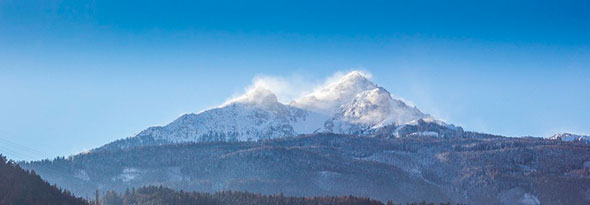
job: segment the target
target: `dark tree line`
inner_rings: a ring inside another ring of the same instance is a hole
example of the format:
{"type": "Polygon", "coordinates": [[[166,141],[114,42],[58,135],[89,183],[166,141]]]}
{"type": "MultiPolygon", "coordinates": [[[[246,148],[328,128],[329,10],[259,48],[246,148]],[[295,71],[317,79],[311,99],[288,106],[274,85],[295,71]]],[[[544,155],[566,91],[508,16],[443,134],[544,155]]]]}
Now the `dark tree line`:
{"type": "MultiPolygon", "coordinates": [[[[235,204],[250,205],[268,204],[287,205],[298,205],[302,204],[317,205],[329,204],[342,205],[353,205],[357,204],[366,205],[384,205],[383,202],[364,197],[348,196],[328,196],[300,197],[284,196],[283,194],[275,195],[266,195],[243,192],[225,191],[214,193],[175,191],[171,189],[160,186],[149,186],[136,189],[127,190],[123,193],[118,193],[114,191],[109,191],[103,194],[99,204],[117,205],[138,204],[176,204],[174,205],[189,204],[231,205],[235,204]]],[[[438,205],[435,203],[417,202],[415,203],[402,203],[409,205],[438,205]]],[[[400,204],[389,201],[387,205],[400,204]]],[[[449,205],[452,203],[440,203],[440,205],[449,205]]]]}
{"type": "Polygon", "coordinates": [[[73,196],[68,190],[62,190],[56,186],[52,186],[48,183],[40,178],[34,171],[25,171],[17,164],[12,161],[10,161],[0,154],[0,204],[28,204],[32,205],[41,204],[65,204],[63,205],[87,204],[86,200],[73,196]]]}

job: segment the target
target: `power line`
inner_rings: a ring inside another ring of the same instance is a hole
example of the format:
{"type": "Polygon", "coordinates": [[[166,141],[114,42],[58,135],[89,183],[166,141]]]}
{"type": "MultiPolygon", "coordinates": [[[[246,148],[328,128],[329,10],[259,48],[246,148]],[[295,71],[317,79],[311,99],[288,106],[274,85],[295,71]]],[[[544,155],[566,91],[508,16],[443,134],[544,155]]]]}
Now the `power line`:
{"type": "Polygon", "coordinates": [[[10,133],[5,130],[0,130],[0,141],[4,141],[5,144],[9,144],[13,147],[17,148],[23,151],[31,153],[37,155],[42,156],[42,157],[47,155],[43,152],[36,149],[31,148],[27,146],[22,145],[11,140],[12,139],[16,138],[14,133],[10,133]],[[13,136],[12,138],[8,136],[13,136]]]}
{"type": "Polygon", "coordinates": [[[0,140],[5,141],[7,143],[12,144],[12,145],[20,148],[24,150],[26,150],[30,152],[37,153],[35,154],[43,155],[43,153],[35,149],[30,148],[19,144],[9,140],[1,136],[0,135],[0,140]]]}
{"type": "Polygon", "coordinates": [[[47,155],[42,152],[32,148],[14,142],[8,139],[10,137],[6,137],[6,135],[0,135],[0,146],[4,147],[4,150],[10,149],[9,151],[13,153],[17,152],[19,156],[23,156],[24,155],[31,160],[45,158],[47,155]]]}
{"type": "Polygon", "coordinates": [[[5,139],[0,137],[0,145],[4,145],[9,146],[22,152],[28,153],[29,154],[34,155],[38,157],[43,157],[45,156],[41,153],[32,149],[26,147],[9,141],[5,139]]]}
{"type": "Polygon", "coordinates": [[[30,156],[29,156],[25,154],[4,148],[0,148],[0,152],[6,154],[12,155],[13,156],[18,157],[25,160],[27,159],[32,160],[35,158],[30,156]]]}

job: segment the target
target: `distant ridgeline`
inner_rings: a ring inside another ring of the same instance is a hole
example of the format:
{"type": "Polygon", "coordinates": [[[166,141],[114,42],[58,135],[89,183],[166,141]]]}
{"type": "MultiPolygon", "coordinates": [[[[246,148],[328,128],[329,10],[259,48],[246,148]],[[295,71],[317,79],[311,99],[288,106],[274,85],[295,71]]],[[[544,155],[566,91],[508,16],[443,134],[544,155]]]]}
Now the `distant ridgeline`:
{"type": "MultiPolygon", "coordinates": [[[[121,194],[113,191],[106,192],[101,199],[101,204],[115,205],[138,204],[197,204],[220,205],[233,205],[237,204],[244,205],[268,205],[272,204],[293,205],[315,205],[319,204],[342,205],[383,205],[385,204],[390,205],[399,204],[391,201],[385,203],[365,197],[345,196],[340,196],[336,197],[332,196],[296,197],[284,196],[283,194],[273,195],[267,195],[255,194],[247,192],[238,192],[226,191],[214,193],[191,192],[177,191],[167,188],[151,186],[136,189],[126,190],[126,192],[121,194]]],[[[409,205],[439,205],[436,203],[416,202],[410,203],[403,203],[409,205]]],[[[440,203],[440,205],[452,205],[449,201],[448,203],[440,203]]]]}
{"type": "Polygon", "coordinates": [[[48,183],[44,181],[33,171],[28,172],[20,168],[17,164],[7,160],[4,156],[0,155],[0,204],[51,204],[66,204],[70,205],[81,204],[88,204],[85,200],[76,197],[66,190],[62,190],[56,186],[52,186],[48,183]]]}

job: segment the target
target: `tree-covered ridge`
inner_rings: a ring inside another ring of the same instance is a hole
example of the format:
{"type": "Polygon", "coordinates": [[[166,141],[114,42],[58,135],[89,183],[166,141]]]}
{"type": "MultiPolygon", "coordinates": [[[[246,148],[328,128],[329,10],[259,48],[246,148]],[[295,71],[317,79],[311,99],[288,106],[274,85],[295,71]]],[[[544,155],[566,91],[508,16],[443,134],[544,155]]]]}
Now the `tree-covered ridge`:
{"type": "Polygon", "coordinates": [[[397,138],[379,137],[365,137],[325,133],[253,142],[206,142],[136,147],[127,149],[95,151],[53,160],[22,163],[22,167],[35,171],[48,180],[72,191],[82,197],[93,198],[97,189],[124,192],[126,188],[159,185],[179,190],[213,193],[224,190],[245,191],[270,195],[282,193],[291,196],[340,196],[344,195],[365,196],[382,201],[412,202],[416,201],[457,202],[472,204],[513,204],[520,201],[526,201],[532,204],[587,204],[590,200],[590,144],[525,137],[520,139],[465,132],[463,137],[414,136],[397,138]]]}
{"type": "MultiPolygon", "coordinates": [[[[293,205],[303,205],[307,204],[320,205],[326,204],[335,205],[350,205],[354,204],[367,205],[383,205],[383,202],[364,197],[346,196],[330,196],[300,197],[284,196],[283,194],[275,195],[265,195],[246,192],[240,192],[226,191],[218,192],[213,194],[204,192],[193,192],[175,191],[171,189],[160,186],[149,186],[136,189],[128,190],[124,193],[120,194],[114,191],[107,192],[102,196],[100,204],[111,205],[142,204],[177,204],[175,205],[187,204],[234,205],[232,204],[253,205],[270,204],[293,205]]],[[[434,203],[419,202],[421,203],[406,203],[409,204],[415,204],[434,205],[434,203]]],[[[391,201],[386,204],[398,204],[391,201]]],[[[441,203],[440,205],[447,204],[451,203],[441,203]]]]}
{"type": "Polygon", "coordinates": [[[73,196],[70,192],[51,185],[45,181],[33,171],[25,171],[17,164],[8,160],[0,154],[0,204],[27,204],[31,205],[40,204],[62,204],[66,205],[83,204],[88,204],[85,200],[73,196]]]}

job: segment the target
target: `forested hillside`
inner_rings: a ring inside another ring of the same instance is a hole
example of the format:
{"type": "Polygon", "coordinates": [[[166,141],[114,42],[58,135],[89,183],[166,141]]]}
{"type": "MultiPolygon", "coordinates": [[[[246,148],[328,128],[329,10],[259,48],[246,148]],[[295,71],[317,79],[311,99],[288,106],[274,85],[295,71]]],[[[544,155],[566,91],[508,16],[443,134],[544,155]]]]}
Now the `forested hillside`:
{"type": "Polygon", "coordinates": [[[69,205],[80,204],[88,204],[85,200],[73,196],[69,191],[60,189],[44,181],[33,171],[29,172],[21,169],[19,165],[11,161],[7,160],[4,156],[0,155],[0,204],[27,204],[31,205],[40,204],[65,204],[69,205]]]}
{"type": "Polygon", "coordinates": [[[422,136],[398,138],[364,137],[324,133],[256,142],[223,142],[191,143],[140,147],[118,150],[106,150],[80,154],[66,158],[25,163],[21,164],[24,168],[34,170],[51,182],[73,191],[80,196],[93,197],[96,189],[123,192],[128,188],[162,184],[175,190],[193,191],[213,193],[226,190],[245,191],[271,195],[283,193],[290,196],[340,196],[344,195],[365,196],[382,201],[413,202],[417,201],[454,202],[473,204],[512,204],[516,201],[531,204],[588,204],[590,200],[590,145],[586,144],[534,138],[508,138],[467,132],[461,137],[451,137],[447,138],[422,136]]]}

